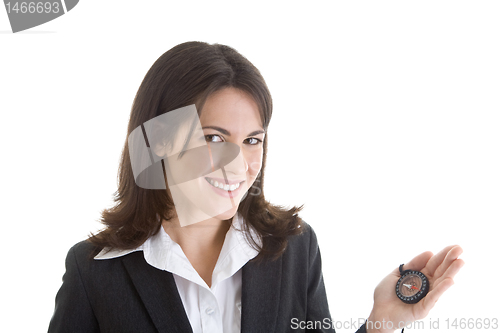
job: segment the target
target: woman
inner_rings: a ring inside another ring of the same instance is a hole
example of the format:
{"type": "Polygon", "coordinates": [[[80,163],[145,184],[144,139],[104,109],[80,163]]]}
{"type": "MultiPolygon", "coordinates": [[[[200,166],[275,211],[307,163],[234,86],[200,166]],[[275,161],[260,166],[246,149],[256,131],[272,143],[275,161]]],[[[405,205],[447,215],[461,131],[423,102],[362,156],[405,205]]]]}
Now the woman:
{"type": "MultiPolygon", "coordinates": [[[[63,284],[56,297],[55,311],[48,332],[246,332],[335,331],[327,324],[330,317],[321,270],[321,259],[316,237],[312,228],[298,217],[301,207],[287,210],[266,202],[263,191],[268,127],[272,112],[272,100],[264,80],[257,69],[244,57],[228,46],[190,41],[174,47],[159,58],[147,73],[134,100],[128,128],[128,135],[122,155],[116,206],[102,212],[103,231],[74,246],[68,253],[63,284]],[[325,323],[313,328],[306,323],[320,322],[325,323]]],[[[453,282],[453,277],[462,266],[460,246],[451,246],[434,256],[427,252],[413,259],[403,268],[420,270],[429,277],[431,290],[421,302],[413,305],[404,304],[395,296],[394,287],[400,274],[397,268],[376,287],[374,307],[365,325],[359,328],[359,332],[392,332],[400,323],[423,318],[441,295],[453,282]],[[388,329],[375,323],[397,323],[388,329]]]]}

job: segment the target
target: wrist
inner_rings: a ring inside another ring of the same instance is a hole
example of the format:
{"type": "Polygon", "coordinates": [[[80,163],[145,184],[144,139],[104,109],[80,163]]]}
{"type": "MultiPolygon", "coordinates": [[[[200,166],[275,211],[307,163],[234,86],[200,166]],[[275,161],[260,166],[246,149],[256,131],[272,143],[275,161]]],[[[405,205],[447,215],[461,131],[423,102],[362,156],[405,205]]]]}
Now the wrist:
{"type": "Polygon", "coordinates": [[[373,309],[370,315],[366,321],[366,332],[369,333],[394,333],[397,328],[397,326],[388,319],[377,315],[373,309]]]}

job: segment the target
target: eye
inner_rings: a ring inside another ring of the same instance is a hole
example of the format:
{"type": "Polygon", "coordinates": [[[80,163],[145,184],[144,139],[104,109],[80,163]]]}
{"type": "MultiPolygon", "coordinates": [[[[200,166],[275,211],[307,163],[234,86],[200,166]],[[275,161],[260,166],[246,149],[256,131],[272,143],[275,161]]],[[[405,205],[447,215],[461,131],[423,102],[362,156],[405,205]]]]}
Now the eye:
{"type": "Polygon", "coordinates": [[[263,141],[257,138],[251,137],[253,138],[249,138],[245,140],[251,145],[256,145],[262,142],[263,141]]]}
{"type": "Polygon", "coordinates": [[[211,135],[205,135],[205,140],[208,142],[216,143],[219,142],[223,142],[223,139],[218,135],[213,134],[211,135]]]}

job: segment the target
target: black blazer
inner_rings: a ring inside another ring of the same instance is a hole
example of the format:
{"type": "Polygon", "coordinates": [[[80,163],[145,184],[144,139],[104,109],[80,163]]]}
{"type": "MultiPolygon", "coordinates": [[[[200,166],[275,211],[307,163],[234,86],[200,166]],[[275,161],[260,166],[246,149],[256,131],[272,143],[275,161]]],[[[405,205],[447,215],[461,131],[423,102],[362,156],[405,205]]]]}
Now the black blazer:
{"type": "MultiPolygon", "coordinates": [[[[146,262],[142,251],[133,252],[118,258],[103,260],[94,260],[92,254],[97,249],[85,240],[73,246],[69,251],[66,260],[66,271],[63,277],[63,283],[56,296],[54,313],[48,329],[48,333],[107,332],[127,333],[170,332],[187,333],[192,331],[174,280],[172,273],[155,268],[146,262]]],[[[321,269],[321,258],[315,233],[309,225],[304,222],[304,234],[290,237],[287,248],[282,256],[276,261],[267,261],[260,264],[249,262],[242,268],[242,297],[241,332],[335,332],[333,328],[312,330],[300,329],[299,326],[305,327],[307,321],[318,321],[327,322],[331,319],[329,311],[321,269]]],[[[364,325],[359,328],[358,333],[366,333],[364,325]]]]}

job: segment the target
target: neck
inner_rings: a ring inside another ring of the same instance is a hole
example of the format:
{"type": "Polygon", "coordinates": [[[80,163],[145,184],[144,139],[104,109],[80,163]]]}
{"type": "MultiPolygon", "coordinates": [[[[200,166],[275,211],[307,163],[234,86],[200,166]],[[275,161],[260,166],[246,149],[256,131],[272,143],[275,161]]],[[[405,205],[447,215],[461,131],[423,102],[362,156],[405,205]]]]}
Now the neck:
{"type": "Polygon", "coordinates": [[[212,218],[196,223],[182,227],[181,226],[177,217],[162,222],[162,226],[171,239],[179,245],[194,268],[210,289],[211,285],[212,275],[225,239],[226,234],[231,224],[231,220],[220,220],[212,218]]]}
{"type": "Polygon", "coordinates": [[[162,226],[167,234],[171,237],[173,241],[180,245],[184,252],[188,251],[191,252],[201,252],[209,250],[218,250],[220,252],[227,232],[231,224],[231,220],[221,220],[214,218],[212,218],[182,227],[181,226],[177,217],[175,217],[167,221],[163,219],[162,226]]]}

